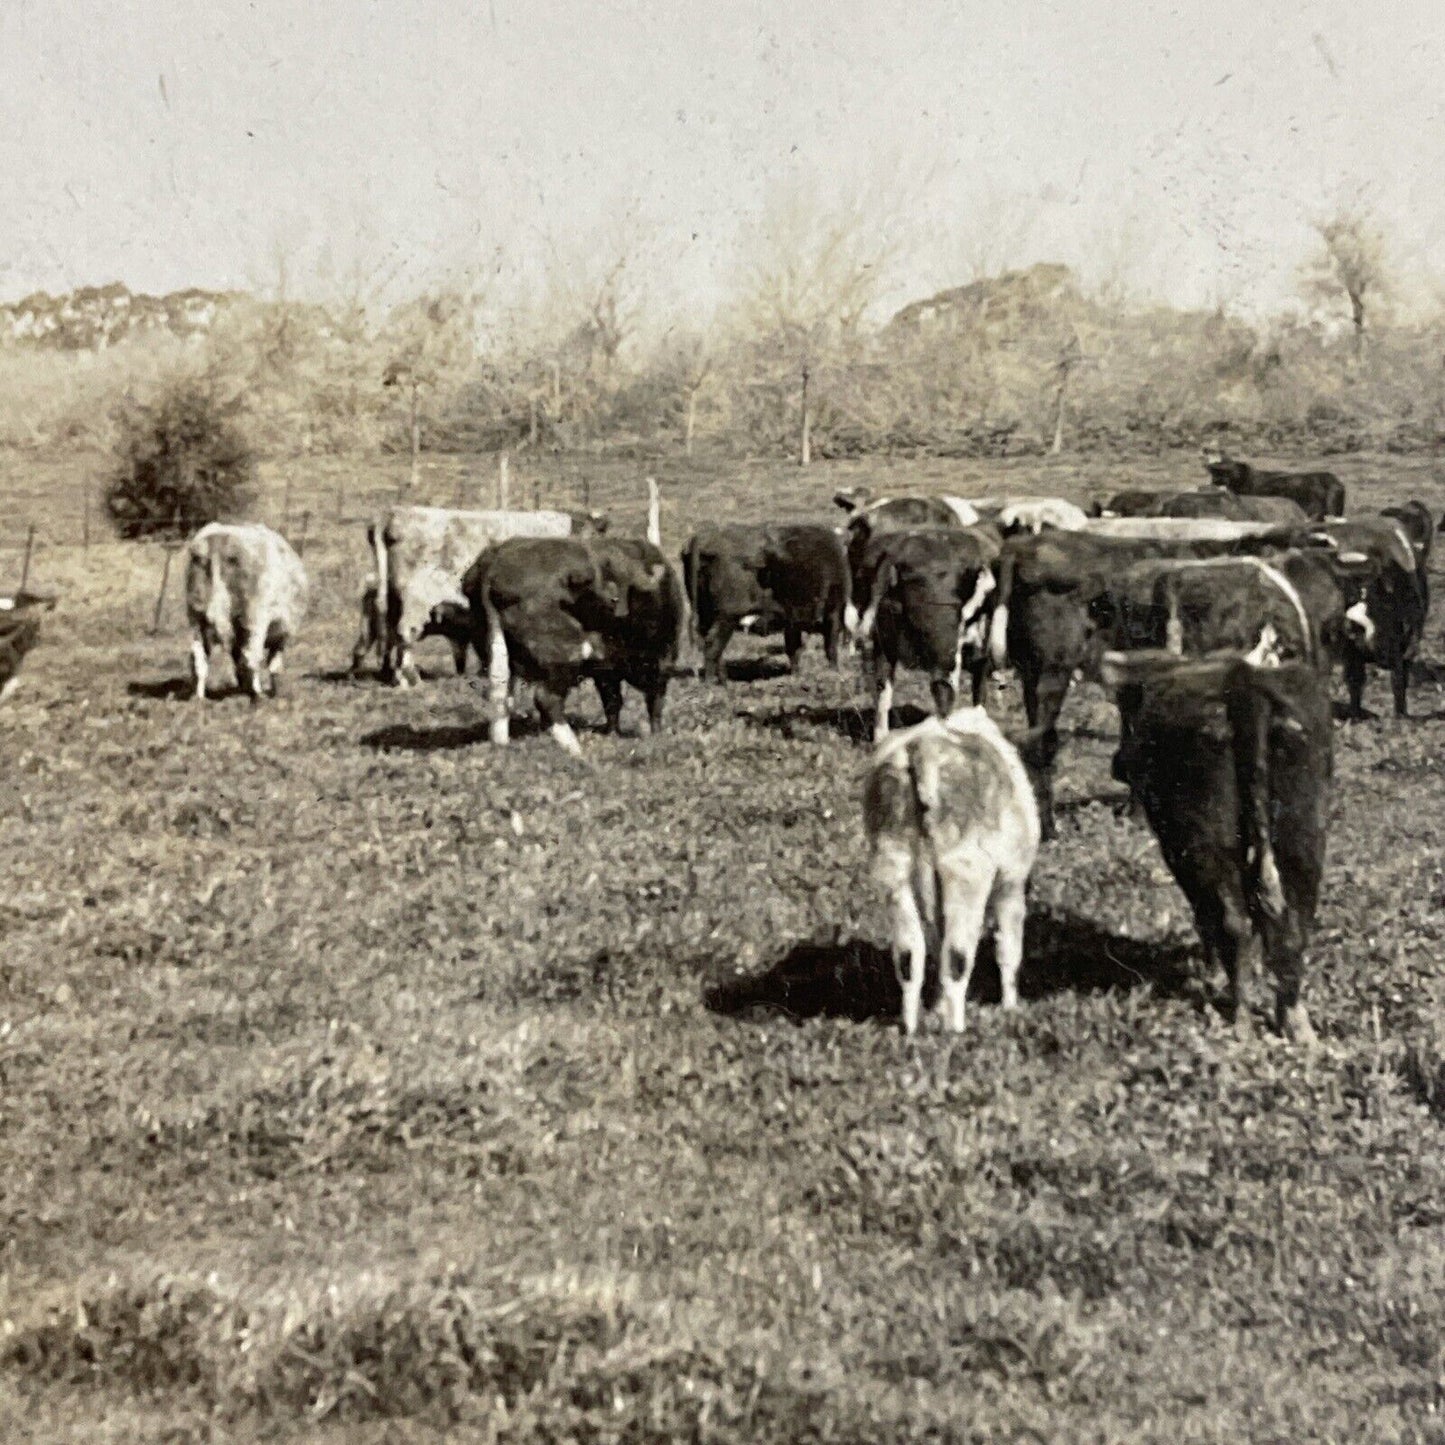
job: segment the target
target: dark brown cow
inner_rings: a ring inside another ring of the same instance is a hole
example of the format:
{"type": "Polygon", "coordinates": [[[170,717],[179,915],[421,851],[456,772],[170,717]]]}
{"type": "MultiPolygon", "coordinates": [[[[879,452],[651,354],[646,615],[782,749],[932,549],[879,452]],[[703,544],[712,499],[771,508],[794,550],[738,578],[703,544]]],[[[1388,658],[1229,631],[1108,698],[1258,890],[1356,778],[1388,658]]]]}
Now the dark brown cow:
{"type": "Polygon", "coordinates": [[[1168,653],[1107,654],[1103,662],[1104,683],[1114,689],[1124,725],[1113,771],[1139,799],[1166,861],[1189,902],[1209,964],[1222,966],[1229,982],[1231,1007],[1240,1026],[1248,1029],[1253,967],[1259,948],[1275,981],[1275,1026],[1296,1042],[1308,1043],[1314,1036],[1301,995],[1306,949],[1318,902],[1327,838],[1333,734],[1328,697],[1319,670],[1301,663],[1262,668],[1236,658],[1181,661],[1168,653]]]}
{"type": "Polygon", "coordinates": [[[1239,495],[1285,497],[1297,503],[1310,518],[1319,520],[1344,517],[1346,498],[1344,486],[1334,473],[1325,471],[1305,472],[1265,471],[1229,457],[1222,452],[1205,452],[1205,465],[1214,484],[1239,495]]]}
{"type": "Polygon", "coordinates": [[[577,739],[565,716],[567,694],[587,677],[595,681],[610,732],[619,732],[624,682],[644,692],[651,731],[660,731],[669,670],[676,664],[686,625],[687,607],[680,580],[658,547],[642,539],[602,537],[511,538],[485,550],[462,577],[462,589],[471,610],[474,647],[488,662],[492,741],[503,745],[510,738],[507,699],[513,672],[532,685],[540,719],[567,752],[581,754],[577,739]]]}
{"type": "Polygon", "coordinates": [[[900,664],[929,673],[935,710],[941,718],[952,712],[964,669],[971,673],[973,705],[978,706],[988,663],[986,641],[995,581],[991,567],[1000,550],[991,533],[981,528],[932,528],[882,534],[871,541],[860,562],[857,604],[862,610],[857,635],[868,653],[868,670],[874,684],[876,701],[875,739],[887,736],[896,668],[900,664]]]}
{"type": "Polygon", "coordinates": [[[848,563],[841,540],[831,528],[812,524],[740,524],[706,528],[692,537],[682,555],[684,583],[704,651],[704,676],[724,682],[722,655],[740,624],[762,631],[782,630],[789,667],[795,670],[805,634],[820,633],[829,662],[837,666],[840,640],[856,628],[848,563]]]}

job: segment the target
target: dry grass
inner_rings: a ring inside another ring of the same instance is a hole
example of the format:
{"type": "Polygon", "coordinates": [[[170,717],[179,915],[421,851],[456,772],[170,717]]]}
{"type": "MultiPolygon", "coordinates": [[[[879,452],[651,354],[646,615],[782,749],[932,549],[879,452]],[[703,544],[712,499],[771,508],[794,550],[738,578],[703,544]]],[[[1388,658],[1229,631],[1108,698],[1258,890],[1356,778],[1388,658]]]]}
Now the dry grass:
{"type": "MultiPolygon", "coordinates": [[[[1445,921],[1441,691],[1428,664],[1408,722],[1387,717],[1337,733],[1339,787],[1326,897],[1307,996],[1325,1045],[1311,1058],[1267,1038],[1240,1042],[1219,1021],[1183,907],[1145,830],[1116,812],[1110,709],[1088,689],[1067,708],[1061,830],[1036,872],[1020,1015],[1002,1017],[988,966],[963,1041],[903,1042],[857,815],[865,714],[854,674],[832,675],[810,648],[801,677],[778,676],[766,646],[738,653],[760,681],[675,685],[664,737],[584,738],[581,764],[528,735],[503,754],[484,743],[472,680],[449,679],[445,648],[426,654],[439,678],[411,695],[342,680],[363,560],[359,530],[314,523],[307,558],[319,596],[284,701],[257,709],[230,697],[198,707],[172,695],[185,658],[177,598],[148,637],[159,555],[123,546],[43,552],[37,577],[64,595],[4,717],[8,784],[0,804],[0,1121],[0,1438],[50,1440],[970,1440],[1441,1440],[1445,1396],[1445,1165],[1439,948],[1445,921]]],[[[827,515],[834,486],[860,480],[1078,495],[1194,470],[1180,457],[1141,468],[1007,467],[661,469],[670,542],[702,515],[827,515]]],[[[1343,472],[1364,505],[1418,494],[1440,509],[1445,489],[1418,463],[1356,459],[1343,472]]],[[[642,467],[593,472],[592,498],[639,527],[642,467]]],[[[292,502],[323,511],[336,471],[292,472],[292,502]]],[[[70,506],[78,472],[52,465],[48,495],[70,506]]],[[[350,472],[354,496],[381,498],[391,475],[350,472]]],[[[578,695],[573,713],[599,723],[596,699],[578,695]]],[[[427,486],[447,501],[456,477],[436,473],[427,486]]]]}

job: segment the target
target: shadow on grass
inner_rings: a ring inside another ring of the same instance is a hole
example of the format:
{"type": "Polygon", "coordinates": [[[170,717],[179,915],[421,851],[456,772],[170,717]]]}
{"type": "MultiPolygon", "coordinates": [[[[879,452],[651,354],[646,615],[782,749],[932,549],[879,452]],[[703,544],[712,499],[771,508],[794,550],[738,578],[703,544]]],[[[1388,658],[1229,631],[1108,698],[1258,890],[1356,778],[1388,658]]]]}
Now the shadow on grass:
{"type": "Polygon", "coordinates": [[[754,682],[772,680],[790,675],[785,657],[765,655],[724,661],[724,671],[729,682],[754,682]]]}
{"type": "MultiPolygon", "coordinates": [[[[195,685],[191,678],[182,676],[152,681],[132,681],[126,685],[127,696],[152,700],[176,700],[193,698],[195,685]]],[[[213,685],[208,694],[211,698],[228,695],[235,689],[216,690],[213,685]]]]}
{"type": "MultiPolygon", "coordinates": [[[[736,714],[739,719],[751,725],[775,731],[790,739],[799,726],[820,727],[833,731],[853,743],[872,744],[874,709],[855,706],[829,707],[804,705],[784,708],[765,714],[741,711],[736,714]]],[[[915,725],[931,715],[929,711],[911,703],[893,707],[891,721],[894,730],[915,725]]]]}
{"type": "MultiPolygon", "coordinates": [[[[705,989],[704,1003],[711,1011],[729,1016],[770,1009],[800,1020],[818,1017],[896,1020],[901,1011],[901,993],[890,952],[874,943],[857,938],[797,943],[760,973],[716,983],[705,989]]],[[[1109,933],[1088,919],[1044,912],[1027,917],[1020,994],[1025,998],[1039,998],[1062,992],[1099,992],[1151,986],[1164,997],[1181,997],[1191,993],[1193,945],[1179,942],[1149,943],[1109,933]]],[[[970,997],[996,1005],[1000,994],[992,937],[984,938],[970,989],[970,997]]],[[[938,983],[931,969],[924,990],[925,1007],[932,1006],[938,983]]]]}

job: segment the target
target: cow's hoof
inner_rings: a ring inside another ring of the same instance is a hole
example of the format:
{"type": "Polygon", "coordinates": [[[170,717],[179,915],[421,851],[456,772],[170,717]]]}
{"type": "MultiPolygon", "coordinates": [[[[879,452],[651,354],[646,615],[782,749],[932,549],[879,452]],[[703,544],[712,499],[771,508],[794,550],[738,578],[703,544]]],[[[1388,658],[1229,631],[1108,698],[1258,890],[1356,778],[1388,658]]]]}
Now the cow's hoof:
{"type": "Polygon", "coordinates": [[[1280,1033],[1290,1042],[1302,1048],[1313,1048],[1319,1041],[1303,1004],[1296,1002],[1282,1011],[1279,1021],[1280,1033]]]}

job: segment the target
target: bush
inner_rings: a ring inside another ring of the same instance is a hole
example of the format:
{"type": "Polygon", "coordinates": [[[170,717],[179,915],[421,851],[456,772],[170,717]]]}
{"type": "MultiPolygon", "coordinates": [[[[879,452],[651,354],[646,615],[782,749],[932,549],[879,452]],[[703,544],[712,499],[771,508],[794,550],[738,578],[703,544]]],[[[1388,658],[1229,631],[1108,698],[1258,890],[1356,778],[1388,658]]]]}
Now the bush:
{"type": "Polygon", "coordinates": [[[116,465],[107,490],[106,504],[122,538],[183,537],[209,522],[242,517],[256,497],[254,451],[238,419],[240,401],[224,401],[206,379],[186,377],[169,382],[150,403],[124,402],[117,414],[116,465]]]}

